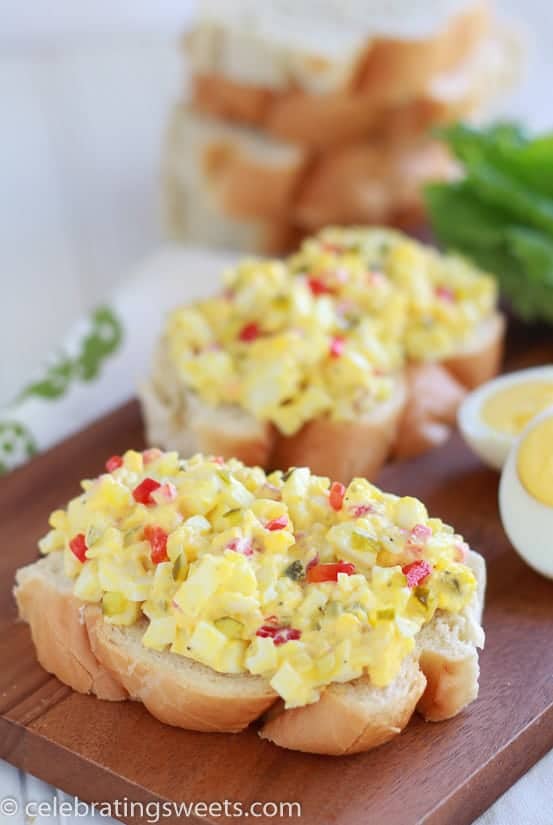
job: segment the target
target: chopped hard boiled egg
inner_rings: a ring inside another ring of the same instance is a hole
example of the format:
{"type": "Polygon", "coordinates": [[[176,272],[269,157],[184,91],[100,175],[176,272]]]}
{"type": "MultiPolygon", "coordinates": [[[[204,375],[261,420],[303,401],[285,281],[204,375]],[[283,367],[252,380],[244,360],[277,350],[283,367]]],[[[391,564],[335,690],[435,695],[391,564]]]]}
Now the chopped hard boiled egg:
{"type": "Polygon", "coordinates": [[[82,483],[83,492],[50,518],[51,530],[40,542],[41,553],[63,553],[65,574],[74,580],[74,593],[81,601],[100,604],[106,622],[122,626],[139,625],[145,647],[192,659],[221,673],[247,672],[265,677],[291,708],[314,701],[329,683],[350,681],[366,672],[375,685],[386,685],[395,677],[405,656],[413,650],[415,635],[438,609],[460,612],[471,599],[476,585],[472,572],[463,563],[464,544],[451,528],[432,518],[419,500],[384,493],[364,479],[354,479],[348,487],[299,468],[267,475],[260,469],[198,455],[183,461],[174,453],[149,450],[109,458],[103,476],[82,483]]]}
{"type": "Polygon", "coordinates": [[[553,407],[530,421],[512,448],[502,473],[499,494],[500,511],[504,528],[513,546],[525,561],[539,573],[553,579],[553,549],[551,537],[553,533],[553,407]]]}
{"type": "Polygon", "coordinates": [[[458,413],[459,426],[464,438],[477,455],[488,465],[497,469],[502,468],[515,441],[529,422],[548,407],[553,407],[553,365],[532,368],[507,374],[488,382],[467,396],[458,413]]]}

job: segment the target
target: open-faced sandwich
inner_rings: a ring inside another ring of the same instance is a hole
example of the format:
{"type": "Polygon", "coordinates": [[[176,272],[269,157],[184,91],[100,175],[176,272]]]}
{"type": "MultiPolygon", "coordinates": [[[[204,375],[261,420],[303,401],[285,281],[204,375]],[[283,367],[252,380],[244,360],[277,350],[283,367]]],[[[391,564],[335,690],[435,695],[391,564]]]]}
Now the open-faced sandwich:
{"type": "Polygon", "coordinates": [[[428,720],[451,718],[478,695],[478,650],[484,638],[480,623],[485,581],[485,564],[448,525],[429,515],[420,500],[383,493],[364,479],[354,479],[347,488],[302,468],[266,475],[262,469],[198,455],[188,460],[153,449],[109,458],[104,475],[82,483],[84,492],[50,516],[51,530],[38,545],[46,557],[18,571],[15,594],[21,617],[29,623],[38,658],[44,668],[78,691],[111,700],[139,699],[160,721],[192,730],[234,732],[261,718],[260,735],[286,748],[338,755],[367,750],[391,739],[403,729],[416,709],[428,720]]]}
{"type": "Polygon", "coordinates": [[[495,375],[500,361],[504,324],[496,309],[496,282],[460,258],[447,256],[392,230],[329,229],[304,242],[299,252],[286,260],[247,260],[226,274],[220,293],[209,299],[176,309],[169,318],[155,356],[151,378],[140,390],[149,442],[188,455],[198,451],[236,458],[271,469],[307,465],[315,472],[346,482],[357,475],[373,478],[391,452],[400,457],[413,456],[446,440],[466,390],[495,375]]]}

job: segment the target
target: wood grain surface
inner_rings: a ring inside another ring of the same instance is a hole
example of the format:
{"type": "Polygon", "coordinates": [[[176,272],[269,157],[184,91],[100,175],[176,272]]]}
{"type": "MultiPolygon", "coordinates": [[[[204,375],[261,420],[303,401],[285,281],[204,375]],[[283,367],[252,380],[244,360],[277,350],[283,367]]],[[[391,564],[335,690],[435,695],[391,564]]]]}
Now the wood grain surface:
{"type": "MultiPolygon", "coordinates": [[[[553,745],[553,583],[536,575],[515,555],[499,523],[497,503],[498,475],[484,468],[456,436],[446,446],[416,461],[387,466],[378,481],[388,490],[422,497],[432,513],[453,524],[487,560],[489,580],[485,617],[487,644],[481,659],[481,689],[478,701],[456,719],[435,725],[415,718],[398,739],[368,754],[339,758],[317,756],[285,751],[259,739],[254,728],[238,735],[193,733],[162,726],[137,703],[109,703],[76,694],[43,671],[36,661],[27,627],[17,621],[11,590],[15,568],[36,558],[36,541],[46,530],[48,513],[77,493],[79,479],[99,473],[107,455],[144,444],[138,406],[132,402],[0,482],[0,756],[68,792],[90,801],[136,800],[237,801],[300,801],[304,825],[410,825],[423,822],[433,825],[461,825],[469,823],[553,745]]],[[[511,329],[507,368],[553,362],[553,343],[549,332],[511,329]]],[[[226,817],[196,817],[193,822],[227,822],[226,817]]],[[[137,824],[145,819],[130,815],[125,820],[137,824]]],[[[167,823],[178,821],[176,816],[162,819],[167,823]]],[[[271,820],[255,817],[260,824],[271,820]]]]}

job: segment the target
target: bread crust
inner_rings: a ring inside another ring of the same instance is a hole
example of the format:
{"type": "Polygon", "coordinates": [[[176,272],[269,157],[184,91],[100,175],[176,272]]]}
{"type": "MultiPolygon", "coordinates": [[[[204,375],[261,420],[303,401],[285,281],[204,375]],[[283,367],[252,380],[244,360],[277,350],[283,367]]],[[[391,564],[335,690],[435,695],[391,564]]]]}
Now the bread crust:
{"type": "Polygon", "coordinates": [[[81,609],[83,605],[72,593],[71,581],[64,589],[59,589],[46,573],[56,559],[47,557],[18,571],[14,593],[20,617],[29,624],[38,660],[43,668],[79,693],[94,694],[99,698],[113,701],[127,699],[127,693],[122,686],[103,666],[96,658],[91,648],[81,609]]]}
{"type": "Polygon", "coordinates": [[[345,755],[365,751],[383,744],[398,735],[408,723],[425,688],[426,680],[419,668],[415,658],[408,657],[395,680],[385,688],[373,688],[367,676],[350,683],[329,685],[322,693],[319,701],[303,707],[286,710],[281,705],[277,711],[270,712],[269,717],[260,731],[260,736],[282,747],[307,752],[331,755],[345,755]]]}
{"type": "MultiPolygon", "coordinates": [[[[477,590],[472,601],[463,612],[452,619],[448,634],[444,639],[439,637],[437,632],[431,637],[423,633],[423,638],[419,640],[419,663],[427,683],[426,689],[417,706],[418,712],[428,721],[441,721],[457,715],[470,703],[477,698],[479,687],[479,661],[476,647],[484,647],[484,635],[481,624],[486,585],[486,568],[484,558],[479,554],[469,549],[466,561],[473,571],[477,581],[477,590]]],[[[441,620],[435,617],[434,626],[441,620]]]]}
{"type": "MultiPolygon", "coordinates": [[[[240,732],[276,701],[277,695],[265,680],[248,674],[233,676],[218,673],[193,662],[187,670],[160,665],[159,656],[145,648],[137,649],[121,642],[124,636],[118,637],[117,629],[105,623],[100,610],[96,607],[87,606],[85,613],[86,624],[92,648],[96,656],[117,681],[121,682],[131,698],[141,701],[152,715],[163,723],[191,730],[209,732],[240,732]],[[243,691],[230,693],[228,679],[238,680],[243,691]],[[209,679],[205,678],[204,673],[209,674],[209,679]]],[[[175,654],[164,654],[179,659],[182,666],[188,662],[175,654]]]]}
{"type": "Polygon", "coordinates": [[[222,119],[263,129],[271,137],[304,145],[313,150],[326,150],[330,147],[351,142],[386,138],[413,137],[422,133],[430,126],[455,119],[471,112],[480,101],[472,88],[464,97],[450,101],[436,99],[430,96],[422,96],[402,104],[374,107],[364,95],[357,93],[337,93],[320,97],[293,90],[277,96],[268,91],[244,86],[216,73],[194,76],[192,96],[193,104],[199,111],[222,119]]]}
{"type": "Polygon", "coordinates": [[[252,73],[237,72],[225,62],[225,54],[237,49],[225,49],[225,41],[234,35],[223,26],[212,21],[202,23],[186,35],[184,42],[195,75],[209,74],[216,71],[252,92],[243,110],[252,117],[262,111],[267,102],[266,95],[273,99],[294,89],[316,96],[356,91],[365,95],[370,104],[401,101],[420,93],[432,77],[455,66],[472,51],[490,28],[490,16],[487,2],[478,2],[451,18],[444,27],[425,38],[372,37],[360,50],[333,67],[332,62],[324,55],[294,53],[289,47],[281,51],[277,45],[271,50],[263,40],[263,47],[266,61],[274,71],[265,72],[266,82],[260,85],[252,73]]]}
{"type": "Polygon", "coordinates": [[[466,347],[453,356],[442,361],[444,365],[467,389],[473,389],[497,375],[499,371],[503,355],[506,324],[504,314],[495,311],[482,325],[466,347]]]}
{"type": "Polygon", "coordinates": [[[386,460],[396,437],[397,428],[406,400],[405,384],[399,379],[393,395],[387,402],[382,404],[371,414],[349,421],[335,421],[328,417],[316,419],[305,424],[299,432],[290,437],[279,435],[269,461],[271,469],[287,469],[294,466],[308,466],[313,473],[346,483],[356,476],[374,479],[386,460]]]}
{"type": "Polygon", "coordinates": [[[406,367],[407,400],[399,424],[393,450],[394,458],[403,459],[415,457],[443,444],[447,441],[455,424],[457,411],[466,394],[466,389],[452,376],[450,372],[438,363],[412,363],[406,367]]]}
{"type": "Polygon", "coordinates": [[[381,140],[345,146],[324,154],[312,165],[297,193],[292,214],[296,223],[306,230],[315,231],[326,225],[387,223],[403,212],[416,212],[422,215],[424,208],[420,186],[431,180],[446,180],[454,175],[456,168],[444,145],[427,140],[381,140]]]}

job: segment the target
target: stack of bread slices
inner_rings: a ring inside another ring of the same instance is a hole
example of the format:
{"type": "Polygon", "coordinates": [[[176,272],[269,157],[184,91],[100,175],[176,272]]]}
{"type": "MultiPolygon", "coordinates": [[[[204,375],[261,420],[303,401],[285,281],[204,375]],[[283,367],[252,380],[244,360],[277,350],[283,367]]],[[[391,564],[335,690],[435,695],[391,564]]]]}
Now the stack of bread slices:
{"type": "Polygon", "coordinates": [[[172,238],[273,254],[289,250],[302,237],[328,224],[390,224],[409,229],[422,221],[421,187],[427,180],[451,177],[456,171],[443,145],[430,135],[433,126],[476,115],[512,81],[517,60],[512,33],[499,24],[486,0],[397,0],[384,4],[369,0],[272,0],[271,4],[252,0],[201,0],[197,23],[184,39],[191,85],[173,111],[165,145],[163,170],[165,223],[172,238]]]}

